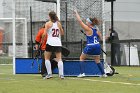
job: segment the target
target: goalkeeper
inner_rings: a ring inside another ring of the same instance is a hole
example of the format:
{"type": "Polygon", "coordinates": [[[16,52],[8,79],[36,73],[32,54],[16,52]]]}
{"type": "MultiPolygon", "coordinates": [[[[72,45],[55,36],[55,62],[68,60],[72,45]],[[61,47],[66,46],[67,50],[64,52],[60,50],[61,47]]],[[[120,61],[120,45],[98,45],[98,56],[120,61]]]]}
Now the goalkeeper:
{"type": "MultiPolygon", "coordinates": [[[[46,66],[45,65],[44,52],[46,48],[47,37],[48,37],[46,34],[45,38],[42,38],[42,33],[43,35],[44,31],[45,26],[44,26],[40,28],[35,38],[35,43],[36,41],[35,47],[37,51],[40,51],[41,51],[42,62],[41,67],[41,73],[42,77],[45,77],[47,74],[46,66]]],[[[52,68],[52,70],[57,67],[57,62],[56,62],[53,60],[52,60],[51,64],[52,68]]],[[[53,54],[51,57],[52,59],[54,58],[53,54]]],[[[39,53],[41,53],[39,52],[37,52],[39,53]]]]}

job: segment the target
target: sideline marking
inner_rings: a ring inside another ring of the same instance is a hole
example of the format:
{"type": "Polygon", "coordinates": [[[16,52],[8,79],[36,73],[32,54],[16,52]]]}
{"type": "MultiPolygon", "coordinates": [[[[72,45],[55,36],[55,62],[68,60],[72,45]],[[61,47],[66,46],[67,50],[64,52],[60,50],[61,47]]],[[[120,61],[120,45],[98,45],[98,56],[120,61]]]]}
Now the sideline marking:
{"type": "Polygon", "coordinates": [[[6,74],[4,73],[0,73],[1,74],[6,74]]]}
{"type": "MultiPolygon", "coordinates": [[[[66,78],[67,81],[67,79],[76,80],[81,80],[86,81],[99,82],[106,83],[119,84],[127,85],[140,86],[140,83],[136,84],[135,83],[121,82],[107,81],[103,80],[105,81],[101,80],[97,80],[93,79],[95,80],[90,79],[76,78],[66,78]]],[[[10,80],[10,82],[0,82],[3,83],[8,83],[21,82],[25,80],[18,80],[10,78],[7,78],[3,79],[5,78],[0,78],[0,80],[10,80]]],[[[27,81],[32,81],[39,80],[39,81],[43,79],[32,79],[34,80],[29,80],[27,81]]]]}
{"type": "Polygon", "coordinates": [[[0,80],[14,80],[16,79],[8,78],[0,78],[0,80]]]}
{"type": "Polygon", "coordinates": [[[7,66],[12,65],[14,64],[0,64],[0,66],[7,66]]]}
{"type": "MultiPolygon", "coordinates": [[[[14,79],[10,79],[10,82],[8,81],[0,82],[2,83],[17,83],[27,81],[27,80],[18,80],[14,79]]],[[[29,81],[33,82],[37,80],[40,80],[37,82],[41,82],[39,81],[43,79],[34,79],[32,80],[28,80],[29,81]]],[[[5,80],[6,80],[6,79],[5,78],[5,80]]]]}
{"type": "Polygon", "coordinates": [[[121,82],[106,81],[98,80],[86,79],[84,79],[80,78],[82,79],[76,78],[71,78],[69,79],[77,80],[81,80],[88,81],[97,82],[108,83],[117,84],[118,82],[118,84],[131,85],[135,85],[140,86],[139,82],[138,84],[131,83],[121,82]]]}

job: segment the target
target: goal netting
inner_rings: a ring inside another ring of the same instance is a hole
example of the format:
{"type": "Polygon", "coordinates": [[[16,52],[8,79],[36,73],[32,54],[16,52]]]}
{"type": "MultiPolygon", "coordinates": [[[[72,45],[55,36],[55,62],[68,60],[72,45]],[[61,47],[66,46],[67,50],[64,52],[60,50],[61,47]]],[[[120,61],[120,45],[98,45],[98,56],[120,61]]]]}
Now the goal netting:
{"type": "MultiPolygon", "coordinates": [[[[32,36],[33,42],[40,27],[44,24],[47,19],[48,21],[48,13],[53,10],[56,11],[58,10],[56,4],[57,3],[46,2],[42,2],[38,0],[3,0],[2,4],[1,5],[3,6],[1,14],[2,14],[0,26],[4,29],[0,35],[4,38],[0,40],[1,44],[0,48],[2,51],[1,56],[2,54],[2,60],[5,56],[5,61],[1,61],[0,63],[4,64],[7,62],[11,62],[11,64],[12,64],[13,36],[13,19],[11,19],[13,16],[13,11],[15,11],[15,39],[15,57],[21,58],[25,57],[29,57],[29,53],[28,49],[29,45],[29,41],[31,41],[31,30],[30,28],[32,27],[32,36]],[[14,7],[13,7],[12,1],[16,2],[14,7]],[[32,17],[32,22],[32,26],[30,24],[31,17],[32,17]],[[32,10],[31,12],[30,9],[31,6],[32,10]],[[30,11],[32,14],[32,16],[31,16],[30,11]]],[[[79,12],[79,13],[84,21],[88,17],[96,17],[102,20],[103,9],[102,4],[103,4],[103,0],[60,0],[60,20],[62,23],[63,28],[64,26],[65,33],[64,38],[63,36],[62,41],[67,43],[63,43],[63,45],[68,47],[67,48],[71,51],[70,57],[79,57],[80,54],[83,48],[81,41],[85,41],[86,40],[85,36],[79,31],[82,29],[78,24],[75,18],[74,13],[69,10],[74,5],[76,6],[79,12]],[[67,7],[67,12],[66,10],[67,7]]],[[[99,27],[101,31],[103,30],[103,26],[101,22],[101,24],[99,27]]]]}
{"type": "MultiPolygon", "coordinates": [[[[32,46],[35,42],[35,37],[38,31],[48,19],[48,13],[51,11],[56,11],[56,3],[48,2],[43,2],[36,0],[2,0],[0,3],[1,10],[0,13],[0,65],[3,64],[5,65],[10,64],[13,66],[13,72],[15,75],[15,68],[16,70],[15,62],[15,58],[26,58],[31,57],[31,52],[33,52],[33,50],[31,50],[31,46],[30,41],[31,43],[31,37],[32,36],[32,41],[32,46]],[[32,31],[32,34],[33,35],[31,35],[31,31],[32,31]],[[32,17],[32,21],[31,23],[31,19],[32,17]],[[33,29],[31,30],[31,27],[33,29]],[[31,24],[32,22],[32,26],[31,24]]],[[[1,68],[0,70],[1,72],[1,68]]]]}
{"type": "Polygon", "coordinates": [[[63,45],[66,45],[71,51],[71,52],[70,56],[73,57],[79,57],[81,52],[81,49],[83,49],[81,44],[81,41],[86,41],[86,38],[84,34],[79,31],[82,30],[83,30],[77,21],[74,13],[72,10],[74,10],[74,6],[76,8],[84,23],[87,17],[88,19],[89,17],[93,18],[95,17],[99,19],[101,24],[98,27],[103,34],[104,30],[103,19],[104,7],[104,0],[61,0],[61,12],[60,10],[61,16],[61,21],[62,21],[65,28],[65,36],[64,41],[68,42],[63,45]],[[72,42],[75,42],[73,45],[72,42]]]}
{"type": "Polygon", "coordinates": [[[15,47],[13,47],[13,18],[0,18],[0,24],[1,28],[0,35],[1,39],[0,37],[0,55],[1,55],[0,57],[1,61],[0,59],[0,64],[4,64],[8,63],[12,64],[13,51],[13,48],[15,48],[15,57],[18,58],[27,58],[28,56],[28,50],[27,35],[27,22],[26,18],[16,18],[15,21],[15,47]],[[8,60],[12,59],[11,60],[11,61],[8,60]]]}

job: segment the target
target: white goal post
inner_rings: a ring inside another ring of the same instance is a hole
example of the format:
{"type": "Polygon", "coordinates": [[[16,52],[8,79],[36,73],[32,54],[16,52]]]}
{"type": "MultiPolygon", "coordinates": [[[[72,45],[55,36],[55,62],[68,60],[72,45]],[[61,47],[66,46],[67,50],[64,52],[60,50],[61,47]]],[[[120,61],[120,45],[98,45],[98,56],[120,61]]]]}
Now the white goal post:
{"type": "MultiPolygon", "coordinates": [[[[29,49],[29,45],[28,47],[28,41],[30,37],[29,32],[27,32],[27,28],[29,21],[30,17],[29,12],[30,7],[34,7],[32,8],[36,10],[30,11],[32,12],[36,15],[33,16],[33,22],[36,22],[36,24],[32,24],[36,27],[33,30],[36,32],[38,30],[39,22],[42,24],[46,19],[46,14],[51,10],[55,10],[59,19],[60,19],[60,0],[53,0],[56,1],[55,4],[54,3],[52,8],[52,4],[48,3],[47,4],[47,0],[45,0],[45,3],[40,0],[20,0],[22,1],[16,0],[6,0],[2,3],[2,14],[0,17],[0,27],[4,28],[4,30],[0,32],[0,35],[4,35],[2,36],[4,37],[0,38],[0,66],[1,64],[3,65],[12,64],[13,66],[13,74],[16,74],[16,67],[17,69],[15,62],[16,62],[16,58],[28,58],[28,52],[32,52],[27,50],[29,49]],[[42,15],[43,12],[43,16],[37,16],[39,15],[37,14],[42,15]]],[[[51,0],[49,1],[54,1],[52,0],[51,0]]],[[[30,26],[28,27],[33,27],[31,26],[30,26]]],[[[34,37],[34,34],[33,35],[34,37]]]]}
{"type": "MultiPolygon", "coordinates": [[[[19,40],[21,41],[17,40],[19,41],[14,43],[18,43],[16,44],[20,45],[24,46],[24,50],[23,48],[24,52],[23,55],[20,55],[26,58],[28,57],[28,45],[27,41],[28,43],[27,36],[27,19],[25,18],[15,18],[16,22],[15,20],[15,28],[14,29],[16,32],[12,34],[15,34],[15,38],[13,38],[13,41],[17,41],[15,40],[19,38],[17,37],[23,37],[21,38],[22,40],[23,41],[19,40]],[[19,34],[18,29],[20,28],[16,29],[19,25],[20,26],[21,24],[23,27],[23,32],[20,32],[19,34]]],[[[14,24],[12,22],[13,18],[0,18],[0,21],[2,21],[6,23],[9,23],[14,24]]],[[[22,52],[20,51],[22,50],[16,50],[16,53],[22,52]]],[[[13,53],[12,52],[8,55],[11,56],[12,56],[13,53]]],[[[17,56],[17,57],[21,54],[19,54],[15,56],[17,56]]],[[[13,48],[15,49],[16,49],[16,48],[14,46],[13,48]]],[[[20,47],[17,47],[17,49],[18,49],[20,47]]]]}
{"type": "Polygon", "coordinates": [[[1,42],[4,47],[5,44],[7,49],[2,49],[4,50],[8,50],[7,57],[12,57],[13,61],[13,74],[15,74],[15,58],[28,58],[28,47],[27,32],[27,19],[25,18],[15,18],[15,20],[13,23],[13,18],[0,18],[0,22],[3,27],[5,31],[4,30],[3,34],[5,38],[4,37],[3,42],[1,42]],[[13,26],[14,25],[16,26],[13,26]]]}

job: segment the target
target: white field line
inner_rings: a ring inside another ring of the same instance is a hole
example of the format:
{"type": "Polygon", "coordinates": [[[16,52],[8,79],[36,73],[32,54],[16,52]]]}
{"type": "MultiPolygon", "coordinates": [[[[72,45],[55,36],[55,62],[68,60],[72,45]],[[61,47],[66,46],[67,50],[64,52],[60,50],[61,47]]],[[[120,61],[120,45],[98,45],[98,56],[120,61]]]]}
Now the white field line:
{"type": "MultiPolygon", "coordinates": [[[[139,82],[138,84],[133,83],[121,82],[108,81],[102,80],[96,80],[94,79],[95,80],[91,79],[78,78],[67,78],[65,79],[78,80],[88,81],[95,82],[100,82],[105,83],[118,84],[129,85],[140,86],[139,82]]],[[[7,78],[8,82],[0,82],[3,83],[9,83],[20,82],[25,81],[23,80],[19,80],[19,81],[14,79],[8,79],[7,78]],[[8,81],[10,80],[10,82],[8,81]]],[[[41,80],[43,79],[34,79],[32,80],[27,80],[30,81],[41,80]]],[[[1,79],[5,80],[4,79],[4,78],[0,78],[1,79]]],[[[33,76],[37,76],[39,75],[35,75],[33,76]]],[[[6,81],[6,78],[5,79],[6,81]]]]}
{"type": "Polygon", "coordinates": [[[4,73],[0,73],[1,74],[6,74],[4,73]]]}
{"type": "Polygon", "coordinates": [[[0,78],[0,80],[12,80],[12,81],[16,79],[8,78],[0,78]]]}
{"type": "Polygon", "coordinates": [[[78,80],[88,81],[97,82],[108,83],[117,84],[130,85],[135,85],[140,86],[140,84],[129,83],[125,82],[119,82],[109,81],[97,80],[88,79],[78,78],[71,78],[69,79],[78,80]]]}
{"type": "MultiPolygon", "coordinates": [[[[7,79],[8,80],[4,82],[0,82],[3,83],[19,83],[20,82],[29,81],[33,82],[38,80],[38,82],[41,82],[39,81],[44,79],[39,79],[27,80],[19,80],[11,79],[7,79]],[[10,81],[9,82],[9,80],[10,80],[10,81]]],[[[6,80],[6,79],[4,79],[2,80],[6,80]]]]}
{"type": "Polygon", "coordinates": [[[0,64],[1,66],[5,66],[8,65],[6,66],[12,65],[14,64],[0,64]]]}

